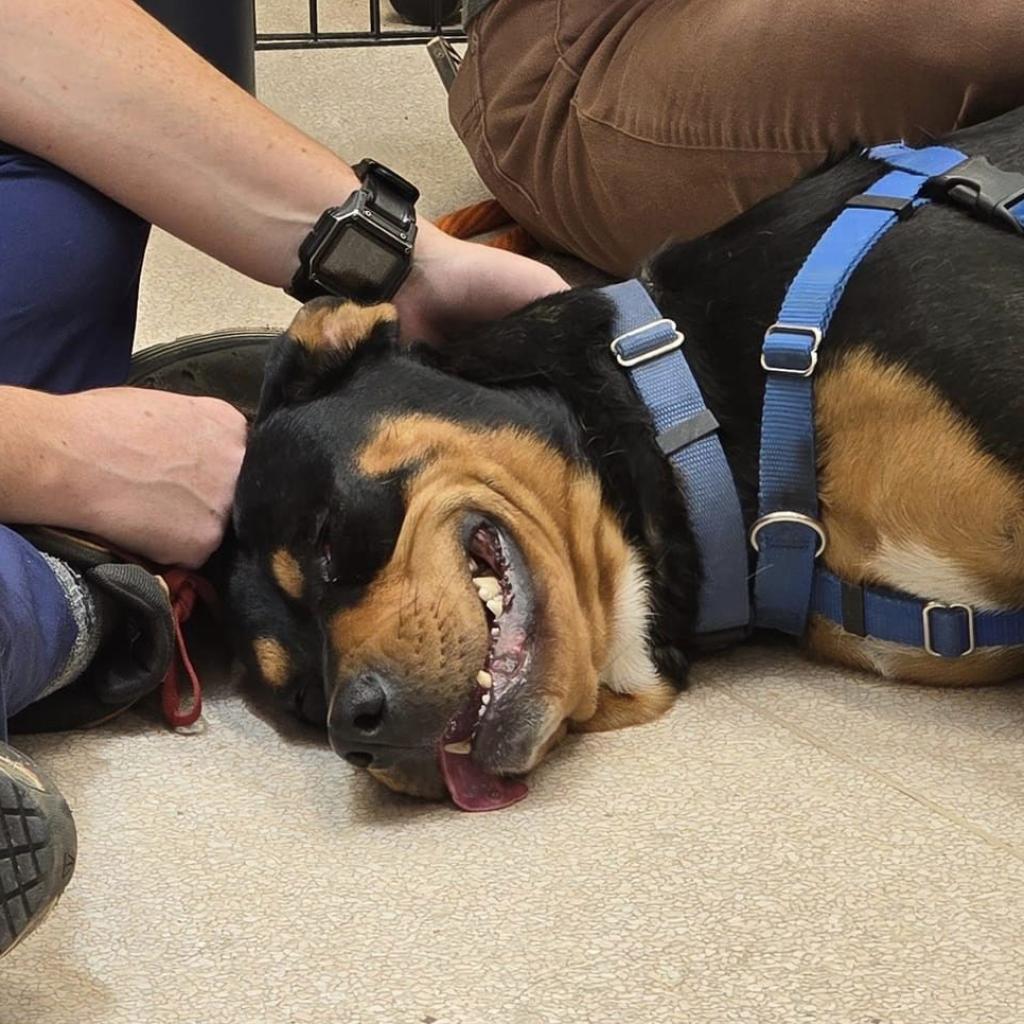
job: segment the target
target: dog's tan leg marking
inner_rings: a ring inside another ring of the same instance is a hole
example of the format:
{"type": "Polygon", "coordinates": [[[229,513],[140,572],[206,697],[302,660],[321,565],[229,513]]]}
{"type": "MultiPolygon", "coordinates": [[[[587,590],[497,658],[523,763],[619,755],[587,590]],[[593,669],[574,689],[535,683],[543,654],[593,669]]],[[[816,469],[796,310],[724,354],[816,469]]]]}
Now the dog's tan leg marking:
{"type": "Polygon", "coordinates": [[[379,324],[396,322],[398,317],[394,306],[387,303],[370,306],[361,306],[352,302],[341,303],[333,299],[316,299],[302,307],[296,314],[288,330],[288,334],[304,347],[310,350],[325,348],[341,350],[351,350],[368,337],[379,324]]]}
{"type": "Polygon", "coordinates": [[[273,555],[271,561],[271,572],[278,585],[284,593],[297,600],[301,599],[304,589],[304,578],[298,562],[294,556],[285,548],[279,548],[273,555]]]}
{"type": "MultiPolygon", "coordinates": [[[[935,389],[909,371],[885,364],[862,349],[850,354],[818,383],[816,409],[822,519],[830,538],[824,560],[831,570],[849,582],[885,585],[927,599],[970,604],[979,609],[1013,608],[1024,604],[1024,486],[1006,466],[983,450],[974,430],[935,389]]],[[[806,639],[811,652],[896,678],[947,685],[995,682],[1024,671],[1024,649],[981,651],[961,659],[940,659],[913,649],[847,635],[828,623],[815,620],[806,639]]]]}
{"type": "Polygon", "coordinates": [[[275,689],[284,685],[290,675],[291,669],[290,659],[283,645],[275,639],[267,637],[259,637],[253,643],[253,647],[255,658],[264,682],[275,689]]]}

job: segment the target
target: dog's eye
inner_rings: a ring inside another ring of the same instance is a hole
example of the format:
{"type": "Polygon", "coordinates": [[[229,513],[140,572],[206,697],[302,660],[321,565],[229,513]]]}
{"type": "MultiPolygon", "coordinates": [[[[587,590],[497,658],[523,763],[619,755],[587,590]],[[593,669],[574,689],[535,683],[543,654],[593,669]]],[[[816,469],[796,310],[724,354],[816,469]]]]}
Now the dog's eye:
{"type": "Polygon", "coordinates": [[[331,538],[331,524],[329,518],[325,518],[318,532],[316,547],[320,576],[324,583],[337,583],[337,574],[334,562],[334,550],[331,538]]]}

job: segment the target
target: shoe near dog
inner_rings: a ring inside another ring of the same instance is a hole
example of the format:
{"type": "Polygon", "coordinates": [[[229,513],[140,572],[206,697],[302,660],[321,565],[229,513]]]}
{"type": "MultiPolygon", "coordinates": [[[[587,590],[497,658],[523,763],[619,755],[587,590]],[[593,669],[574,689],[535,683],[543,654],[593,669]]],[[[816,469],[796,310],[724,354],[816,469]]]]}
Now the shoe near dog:
{"type": "Polygon", "coordinates": [[[0,957],[7,954],[42,922],[61,896],[74,871],[77,849],[76,829],[68,804],[50,778],[30,760],[6,744],[0,743],[0,957]]]}

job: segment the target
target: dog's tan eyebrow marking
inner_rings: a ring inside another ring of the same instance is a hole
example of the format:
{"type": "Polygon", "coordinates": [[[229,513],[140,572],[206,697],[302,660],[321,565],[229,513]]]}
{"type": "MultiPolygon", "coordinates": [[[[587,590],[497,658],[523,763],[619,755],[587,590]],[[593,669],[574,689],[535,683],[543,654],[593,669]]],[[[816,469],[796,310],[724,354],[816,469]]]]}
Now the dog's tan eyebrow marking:
{"type": "Polygon", "coordinates": [[[271,572],[280,589],[289,596],[297,600],[301,599],[304,589],[304,578],[297,559],[286,548],[281,548],[273,553],[271,560],[271,572]]]}
{"type": "Polygon", "coordinates": [[[374,329],[380,324],[397,322],[397,311],[393,305],[386,303],[370,306],[360,306],[355,303],[329,304],[322,302],[313,302],[300,309],[288,329],[288,334],[307,350],[326,349],[351,350],[371,335],[374,329]]]}
{"type": "Polygon", "coordinates": [[[291,672],[291,664],[290,659],[283,645],[275,639],[268,637],[259,637],[253,643],[254,655],[261,674],[266,684],[274,688],[279,688],[285,684],[291,672]]]}

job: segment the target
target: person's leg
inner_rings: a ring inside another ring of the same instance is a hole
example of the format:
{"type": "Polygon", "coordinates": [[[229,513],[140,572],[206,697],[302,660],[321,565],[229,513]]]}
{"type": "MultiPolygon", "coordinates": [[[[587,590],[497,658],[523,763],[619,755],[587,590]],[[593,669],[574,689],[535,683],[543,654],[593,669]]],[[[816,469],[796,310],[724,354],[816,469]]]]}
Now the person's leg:
{"type": "Polygon", "coordinates": [[[690,238],[710,230],[820,163],[830,153],[900,137],[916,143],[1024,104],[1024,29],[1014,0],[983,0],[971,5],[935,5],[922,0],[864,0],[843,5],[820,0],[689,0],[565,0],[543,5],[498,0],[471,27],[470,49],[451,95],[451,116],[487,185],[520,223],[546,243],[570,251],[614,273],[627,273],[668,238],[690,238]]]}
{"type": "MultiPolygon", "coordinates": [[[[128,372],[134,331],[139,276],[149,227],[123,208],[48,163],[0,144],[0,383],[63,392],[122,383],[128,372]]],[[[38,926],[70,880],[76,857],[76,833],[71,812],[57,788],[36,765],[5,743],[7,719],[80,673],[99,643],[91,592],[65,563],[44,555],[15,532],[0,525],[0,957],[38,926]]]]}
{"type": "Polygon", "coordinates": [[[4,955],[37,925],[62,892],[73,871],[76,852],[75,828],[68,806],[54,785],[37,766],[4,743],[7,718],[48,691],[76,660],[81,663],[88,654],[81,648],[87,638],[85,592],[77,588],[60,562],[48,559],[13,531],[0,526],[0,956],[4,955]]]}
{"type": "Polygon", "coordinates": [[[128,371],[135,325],[139,279],[149,226],[124,208],[49,163],[0,143],[0,384],[15,385],[62,393],[122,383],[128,371]]]}

